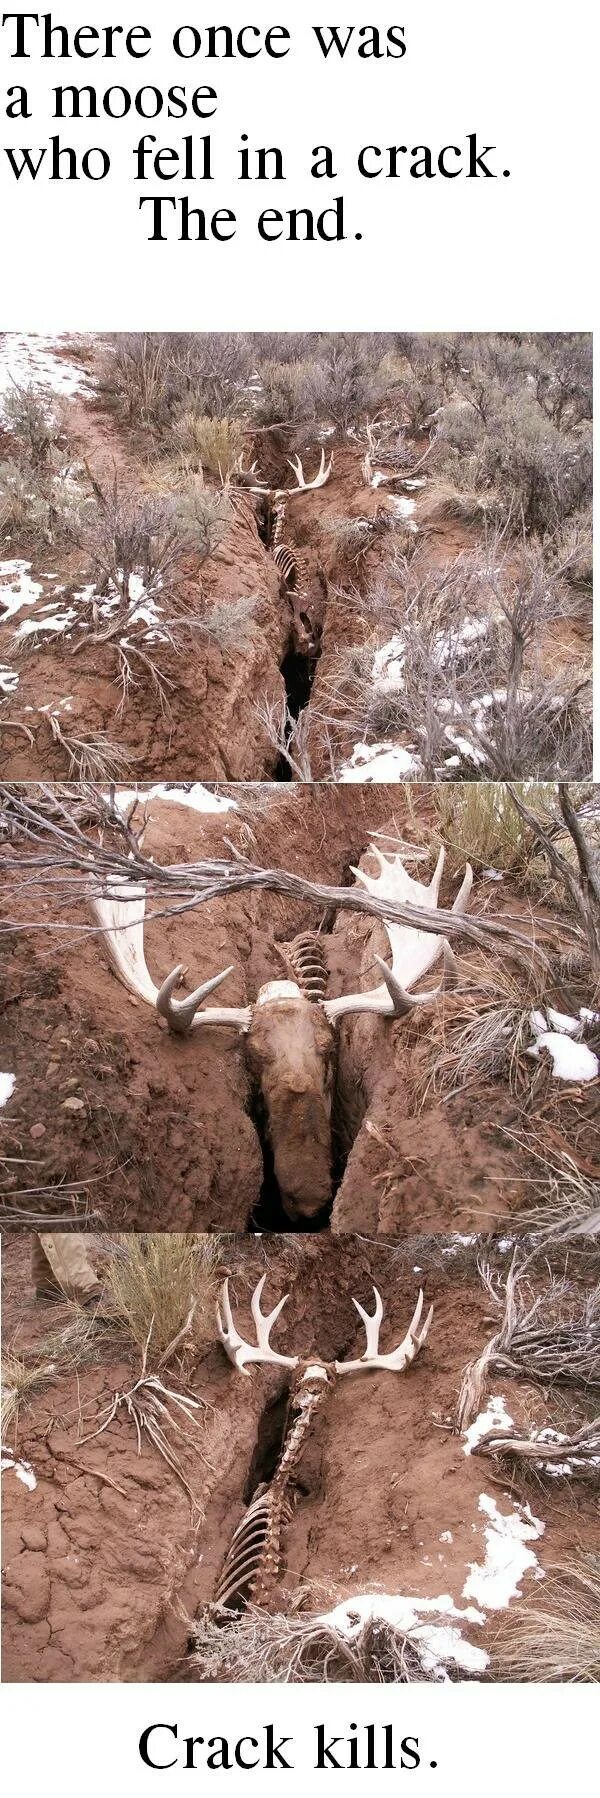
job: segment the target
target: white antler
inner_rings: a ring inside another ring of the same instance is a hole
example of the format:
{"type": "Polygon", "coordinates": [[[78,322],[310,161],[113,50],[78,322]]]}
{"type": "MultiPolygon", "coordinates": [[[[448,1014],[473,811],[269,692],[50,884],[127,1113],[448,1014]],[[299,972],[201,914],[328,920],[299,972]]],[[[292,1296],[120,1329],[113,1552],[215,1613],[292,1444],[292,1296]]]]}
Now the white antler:
{"type": "Polygon", "coordinates": [[[297,491],[313,491],[319,489],[325,485],[330,477],[333,465],[333,454],[326,467],[325,449],[322,449],[319,469],[312,481],[306,481],[304,474],[303,465],[300,457],[288,458],[288,462],[296,476],[298,487],[281,491],[283,496],[292,495],[297,491]]]}
{"type": "Polygon", "coordinates": [[[287,1293],[267,1316],[261,1313],[260,1300],[267,1276],[265,1272],[259,1281],[252,1295],[251,1308],[257,1339],[256,1346],[248,1343],[241,1337],[234,1323],[229,1296],[228,1279],[223,1282],[217,1302],[216,1312],[218,1335],[228,1357],[238,1371],[247,1374],[246,1363],[270,1363],[286,1367],[297,1368],[300,1358],[281,1355],[270,1347],[269,1339],[271,1330],[287,1301],[287,1293]]]}
{"type": "MultiPolygon", "coordinates": [[[[444,984],[422,994],[416,994],[410,990],[418,979],[431,968],[441,954],[444,960],[446,984],[456,980],[457,965],[448,940],[439,934],[385,919],[384,923],[392,953],[392,968],[379,957],[375,957],[382,971],[383,983],[372,991],[352,993],[324,1002],[325,1013],[333,1024],[349,1012],[373,1012],[383,1015],[400,1017],[408,1014],[415,1006],[430,1003],[438,997],[444,984]]],[[[376,877],[356,868],[352,869],[358,881],[377,897],[412,904],[431,911],[437,909],[445,852],[442,847],[429,888],[413,879],[406,870],[398,853],[388,859],[376,846],[371,847],[381,870],[376,877]]],[[[473,881],[472,868],[467,864],[463,882],[451,909],[456,915],[466,911],[473,881]]]]}
{"type": "MultiPolygon", "coordinates": [[[[314,491],[324,486],[330,478],[333,465],[333,453],[326,466],[325,450],[322,448],[320,463],[317,474],[312,481],[307,481],[304,475],[303,464],[299,456],[292,458],[288,458],[288,462],[296,476],[297,486],[286,489],[275,489],[266,484],[258,483],[249,488],[252,493],[271,494],[274,502],[294,495],[301,492],[314,491]]],[[[253,472],[256,465],[254,463],[251,472],[253,472]]]]}
{"type": "Polygon", "coordinates": [[[370,1316],[357,1300],[352,1300],[364,1324],[366,1336],[366,1346],[363,1356],[356,1360],[335,1363],[336,1373],[358,1372],[373,1369],[387,1369],[401,1373],[416,1357],[427,1337],[433,1313],[432,1305],[422,1325],[421,1321],[424,1299],[422,1289],[408,1330],[405,1337],[396,1349],[385,1355],[379,1355],[379,1334],[383,1313],[383,1305],[380,1293],[374,1285],[375,1302],[375,1312],[370,1316]]]}
{"type": "Polygon", "coordinates": [[[105,896],[90,891],[89,900],[93,916],[102,929],[101,941],[114,972],[129,990],[156,1009],[166,1020],[172,1033],[184,1034],[193,1028],[208,1025],[227,1025],[244,1032],[249,1029],[252,1017],[251,1007],[236,1007],[210,1008],[196,1015],[203,1000],[221,984],[234,969],[229,967],[200,986],[194,993],[179,1001],[174,999],[173,990],[184,971],[181,963],[170,973],[159,988],[153,983],[147,967],[144,950],[145,888],[127,882],[125,878],[117,877],[105,896]]]}

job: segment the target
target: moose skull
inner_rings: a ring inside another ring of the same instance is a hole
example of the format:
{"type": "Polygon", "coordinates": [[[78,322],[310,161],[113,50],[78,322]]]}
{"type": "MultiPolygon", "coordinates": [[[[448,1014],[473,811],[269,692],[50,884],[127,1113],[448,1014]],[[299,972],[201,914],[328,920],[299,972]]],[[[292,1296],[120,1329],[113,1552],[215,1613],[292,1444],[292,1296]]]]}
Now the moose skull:
{"type": "MultiPolygon", "coordinates": [[[[233,968],[225,969],[181,1000],[174,996],[184,969],[177,965],[158,989],[150,977],[144,953],[145,890],[124,880],[112,880],[106,893],[90,892],[91,907],[113,969],[125,986],[164,1017],[172,1034],[188,1035],[192,1030],[219,1026],[232,1028],[245,1037],[248,1066],[261,1095],[282,1203],[291,1220],[314,1217],[331,1198],[331,1117],[335,1029],[348,1012],[370,1012],[389,1018],[406,1016],[414,1007],[431,1003],[441,992],[441,984],[421,994],[410,989],[442,957],[445,978],[456,978],[456,964],[447,940],[436,932],[419,930],[394,920],[385,924],[392,955],[391,966],[378,958],[384,980],[377,988],[328,1000],[309,946],[312,938],[295,939],[301,947],[294,965],[300,980],[275,980],[260,988],[255,1005],[236,1007],[205,1006],[204,1002],[227,979],[233,968]]],[[[389,858],[373,848],[380,869],[376,877],[354,868],[356,879],[377,896],[436,910],[444,859],[443,849],[429,887],[410,878],[397,854],[389,858]]],[[[455,913],[466,912],[472,881],[469,865],[452,908],[455,913]]]]}

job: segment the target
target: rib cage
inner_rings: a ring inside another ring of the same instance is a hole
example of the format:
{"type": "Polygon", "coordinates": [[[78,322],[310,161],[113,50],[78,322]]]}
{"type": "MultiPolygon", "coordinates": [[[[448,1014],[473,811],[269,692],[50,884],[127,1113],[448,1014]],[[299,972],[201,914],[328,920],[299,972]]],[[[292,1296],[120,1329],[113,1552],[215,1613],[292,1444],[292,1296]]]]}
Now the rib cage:
{"type": "Polygon", "coordinates": [[[281,953],[294,975],[305,997],[312,1003],[318,1004],[325,998],[328,984],[328,968],[321,939],[313,933],[307,932],[299,935],[281,948],[281,953]]]}

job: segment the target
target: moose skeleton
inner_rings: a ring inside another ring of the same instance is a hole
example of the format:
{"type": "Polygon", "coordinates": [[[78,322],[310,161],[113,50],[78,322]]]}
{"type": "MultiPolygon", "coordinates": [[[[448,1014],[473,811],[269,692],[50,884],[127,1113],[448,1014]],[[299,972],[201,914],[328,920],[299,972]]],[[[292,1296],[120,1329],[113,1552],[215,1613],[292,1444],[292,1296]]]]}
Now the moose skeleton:
{"type": "Polygon", "coordinates": [[[304,1361],[298,1356],[281,1355],[270,1346],[270,1333],[289,1295],[285,1295],[267,1316],[261,1312],[260,1301],[266,1278],[264,1274],[252,1294],[251,1308],[256,1334],[256,1345],[247,1342],[238,1331],[232,1315],[227,1279],[223,1284],[217,1304],[217,1327],[220,1340],[230,1361],[241,1374],[247,1376],[249,1364],[268,1363],[291,1369],[294,1376],[291,1383],[287,1428],[280,1456],[271,1483],[257,1492],[236,1529],[219,1577],[214,1603],[219,1609],[241,1608],[250,1603],[266,1604],[281,1572],[283,1531],[292,1517],[294,1477],[316,1416],[339,1376],[383,1369],[401,1374],[411,1364],[426,1341],[433,1313],[432,1306],[423,1322],[423,1293],[421,1289],[409,1329],[400,1344],[388,1354],[379,1353],[379,1334],[383,1313],[382,1299],[375,1286],[375,1313],[367,1313],[356,1298],[353,1302],[365,1326],[366,1348],[360,1359],[329,1363],[318,1359],[304,1361]]]}
{"type": "MultiPolygon", "coordinates": [[[[163,1017],[173,1035],[185,1036],[200,1028],[230,1027],[244,1037],[249,1068],[261,1094],[282,1203],[290,1218],[315,1216],[331,1197],[331,1112],[335,1031],[342,1018],[351,1013],[372,1013],[389,1018],[402,1018],[437,999],[444,983],[456,981],[457,964],[447,939],[433,931],[425,931],[391,920],[385,922],[392,966],[376,955],[383,982],[371,991],[350,993],[330,999],[325,996],[326,966],[318,937],[303,936],[289,946],[288,957],[295,979],[274,980],[261,987],[254,1004],[239,1006],[211,1006],[204,1003],[233,972],[233,965],[222,970],[184,998],[174,996],[184,970],[179,963],[157,988],[149,973],[144,954],[145,889],[122,881],[112,881],[105,895],[89,892],[92,910],[113,970],[126,987],[163,1017]],[[445,968],[441,984],[423,993],[412,989],[441,957],[445,968]]],[[[410,877],[397,853],[388,858],[377,848],[371,849],[378,863],[377,876],[354,867],[356,880],[377,897],[436,910],[444,862],[443,848],[429,887],[410,877]]],[[[466,912],[473,881],[469,864],[451,910],[457,915],[466,912]]]]}

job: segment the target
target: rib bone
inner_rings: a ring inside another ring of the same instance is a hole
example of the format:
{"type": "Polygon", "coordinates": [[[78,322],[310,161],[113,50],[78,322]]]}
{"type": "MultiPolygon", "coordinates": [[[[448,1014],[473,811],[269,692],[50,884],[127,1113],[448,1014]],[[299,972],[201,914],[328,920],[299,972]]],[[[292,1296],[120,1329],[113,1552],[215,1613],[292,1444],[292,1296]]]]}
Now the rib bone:
{"type": "Polygon", "coordinates": [[[229,1296],[228,1279],[223,1282],[217,1302],[216,1311],[218,1336],[228,1357],[239,1372],[247,1374],[246,1363],[270,1363],[286,1367],[297,1368],[300,1358],[281,1355],[270,1347],[269,1339],[271,1330],[289,1296],[285,1295],[267,1316],[263,1315],[260,1308],[260,1300],[267,1276],[265,1272],[259,1281],[252,1295],[251,1308],[257,1339],[256,1346],[248,1343],[241,1337],[234,1323],[229,1296]]]}
{"type": "Polygon", "coordinates": [[[357,1300],[352,1300],[364,1324],[366,1336],[366,1348],[361,1359],[334,1363],[337,1374],[355,1373],[372,1369],[385,1369],[401,1373],[414,1360],[427,1337],[433,1313],[433,1306],[431,1306],[423,1324],[421,1324],[424,1296],[421,1288],[412,1319],[405,1337],[396,1349],[385,1355],[379,1354],[379,1334],[383,1313],[383,1303],[378,1289],[374,1286],[375,1310],[373,1314],[368,1314],[357,1300]]]}
{"type": "MultiPolygon", "coordinates": [[[[456,981],[457,965],[447,940],[443,936],[386,920],[385,927],[392,952],[392,968],[376,956],[383,975],[383,983],[372,991],[351,993],[336,999],[323,1001],[330,1022],[335,1023],[349,1012],[374,1012],[381,1015],[403,1017],[416,1006],[434,1002],[446,983],[456,981]],[[445,981],[423,994],[416,994],[410,990],[418,979],[429,970],[441,955],[444,961],[445,981]]],[[[398,853],[388,858],[374,845],[372,851],[379,864],[379,874],[373,877],[359,868],[352,869],[357,879],[375,897],[407,902],[432,910],[437,908],[445,851],[441,849],[432,881],[428,887],[413,879],[406,870],[398,853]]],[[[452,907],[454,914],[466,912],[473,879],[472,869],[468,863],[463,881],[452,907]]]]}

